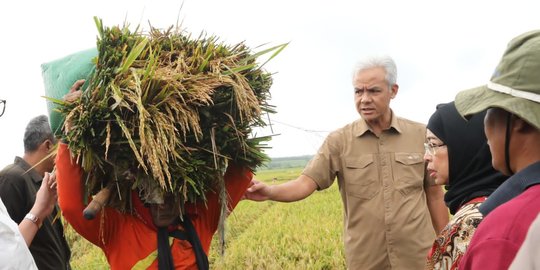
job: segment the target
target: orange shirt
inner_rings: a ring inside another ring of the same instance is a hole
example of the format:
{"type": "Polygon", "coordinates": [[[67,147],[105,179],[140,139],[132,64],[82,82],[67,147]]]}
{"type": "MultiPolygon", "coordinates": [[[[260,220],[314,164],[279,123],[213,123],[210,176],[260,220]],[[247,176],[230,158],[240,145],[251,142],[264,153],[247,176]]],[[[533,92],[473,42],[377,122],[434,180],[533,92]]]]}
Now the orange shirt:
{"type": "MultiPolygon", "coordinates": [[[[56,169],[58,188],[59,204],[65,218],[79,234],[102,249],[112,269],[157,269],[157,233],[150,219],[144,217],[149,217],[149,209],[140,207],[137,211],[145,211],[136,216],[128,214],[123,214],[114,209],[105,207],[103,221],[101,215],[92,220],[86,220],[82,214],[85,207],[83,203],[82,170],[71,158],[67,145],[60,143],[56,163],[56,169]]],[[[220,207],[217,194],[209,191],[206,204],[186,205],[187,211],[196,230],[202,246],[207,255],[213,235],[217,229],[220,213],[220,207]]],[[[252,172],[248,169],[230,165],[225,175],[226,188],[229,196],[230,211],[234,208],[242,197],[252,178],[252,172]]],[[[197,269],[194,253],[188,241],[170,238],[172,242],[171,251],[176,269],[197,269]]]]}

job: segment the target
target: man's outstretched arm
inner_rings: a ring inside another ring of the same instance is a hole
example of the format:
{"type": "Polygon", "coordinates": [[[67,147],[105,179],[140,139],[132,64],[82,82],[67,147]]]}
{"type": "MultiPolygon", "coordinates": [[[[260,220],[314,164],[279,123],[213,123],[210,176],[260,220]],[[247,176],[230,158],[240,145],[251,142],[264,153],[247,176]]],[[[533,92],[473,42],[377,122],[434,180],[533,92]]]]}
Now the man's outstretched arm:
{"type": "Polygon", "coordinates": [[[252,180],[252,183],[245,193],[244,198],[255,201],[261,201],[270,200],[282,202],[292,202],[304,199],[313,193],[318,187],[315,181],[310,177],[306,175],[301,175],[294,180],[288,181],[288,182],[276,185],[268,185],[256,180],[252,180]]]}

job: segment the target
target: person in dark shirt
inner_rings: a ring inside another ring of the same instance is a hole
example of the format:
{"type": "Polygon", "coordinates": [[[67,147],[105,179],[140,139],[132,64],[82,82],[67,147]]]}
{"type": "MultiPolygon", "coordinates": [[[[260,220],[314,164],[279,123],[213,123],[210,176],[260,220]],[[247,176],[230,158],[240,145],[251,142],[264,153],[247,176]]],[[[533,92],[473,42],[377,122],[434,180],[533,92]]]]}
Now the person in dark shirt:
{"type": "Polygon", "coordinates": [[[23,157],[16,157],[14,163],[4,168],[0,173],[0,196],[11,218],[17,223],[21,223],[24,219],[33,218],[39,229],[29,247],[31,253],[39,269],[70,269],[70,250],[63,233],[63,226],[57,214],[57,209],[53,210],[52,214],[41,220],[30,212],[36,199],[36,194],[40,187],[45,173],[54,170],[54,158],[51,154],[56,142],[46,116],[42,115],[32,119],[27,126],[24,136],[24,148],[25,152],[23,157]]]}

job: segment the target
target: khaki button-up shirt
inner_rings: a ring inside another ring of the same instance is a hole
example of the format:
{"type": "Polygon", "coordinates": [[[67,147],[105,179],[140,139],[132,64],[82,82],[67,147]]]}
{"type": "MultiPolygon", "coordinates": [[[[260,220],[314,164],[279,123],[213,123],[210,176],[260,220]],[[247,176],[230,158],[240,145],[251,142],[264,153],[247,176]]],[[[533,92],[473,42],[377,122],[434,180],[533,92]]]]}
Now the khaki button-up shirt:
{"type": "Polygon", "coordinates": [[[344,238],[346,258],[348,268],[365,270],[402,269],[408,270],[423,269],[428,251],[435,237],[427,205],[424,187],[425,183],[425,167],[423,158],[425,135],[426,130],[424,125],[406,119],[393,116],[390,129],[383,131],[379,137],[372,133],[364,120],[360,119],[329,134],[319,151],[306,167],[303,173],[315,180],[320,190],[328,188],[337,177],[339,188],[344,206],[344,238]]]}

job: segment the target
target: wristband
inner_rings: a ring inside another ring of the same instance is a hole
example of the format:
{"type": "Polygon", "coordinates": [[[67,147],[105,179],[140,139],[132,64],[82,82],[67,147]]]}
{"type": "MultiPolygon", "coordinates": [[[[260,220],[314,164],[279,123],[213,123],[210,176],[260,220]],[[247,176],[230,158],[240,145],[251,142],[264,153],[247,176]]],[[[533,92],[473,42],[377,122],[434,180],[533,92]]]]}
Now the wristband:
{"type": "Polygon", "coordinates": [[[42,224],[41,220],[35,215],[31,213],[29,213],[23,218],[30,220],[30,221],[38,226],[38,229],[41,228],[42,224]]]}

